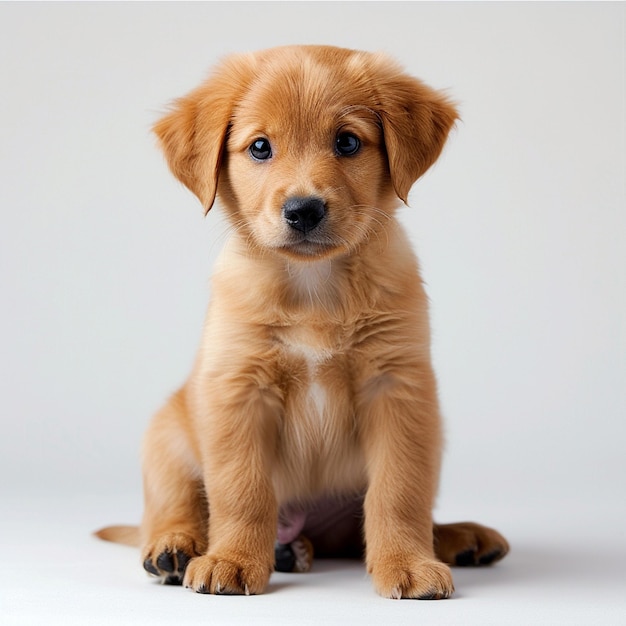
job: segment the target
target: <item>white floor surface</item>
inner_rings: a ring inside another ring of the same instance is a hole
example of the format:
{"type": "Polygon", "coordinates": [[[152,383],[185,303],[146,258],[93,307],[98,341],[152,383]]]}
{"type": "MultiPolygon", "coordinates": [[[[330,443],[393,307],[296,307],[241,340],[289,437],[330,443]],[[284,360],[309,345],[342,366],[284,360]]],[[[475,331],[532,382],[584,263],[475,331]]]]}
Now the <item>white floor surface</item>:
{"type": "Polygon", "coordinates": [[[273,574],[266,594],[254,597],[219,597],[195,594],[179,587],[162,586],[149,580],[140,567],[137,550],[102,542],[92,537],[89,532],[106,523],[132,522],[140,516],[140,498],[78,496],[14,497],[5,498],[0,526],[0,548],[4,564],[0,571],[0,624],[13,625],[196,624],[433,624],[492,625],[523,624],[626,625],[626,554],[624,505],[585,506],[579,512],[574,501],[549,507],[538,505],[536,511],[492,511],[490,520],[511,540],[512,552],[502,563],[489,568],[453,569],[457,593],[448,601],[390,601],[375,595],[361,562],[318,560],[309,574],[273,574]]]}

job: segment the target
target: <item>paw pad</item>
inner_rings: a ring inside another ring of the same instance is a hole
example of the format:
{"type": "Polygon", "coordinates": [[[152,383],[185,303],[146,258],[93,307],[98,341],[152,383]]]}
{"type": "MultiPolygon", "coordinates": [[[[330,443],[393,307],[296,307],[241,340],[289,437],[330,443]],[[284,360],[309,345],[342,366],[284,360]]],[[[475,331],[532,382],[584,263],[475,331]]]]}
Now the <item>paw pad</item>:
{"type": "Polygon", "coordinates": [[[156,561],[150,557],[146,558],[143,564],[144,569],[150,574],[160,578],[163,584],[172,585],[181,585],[185,571],[191,557],[184,552],[180,551],[164,551],[157,556],[156,561]]]}
{"type": "Polygon", "coordinates": [[[296,558],[293,550],[290,544],[286,544],[276,543],[274,548],[275,560],[275,571],[282,572],[293,572],[296,562],[296,558]]]}
{"type": "Polygon", "coordinates": [[[472,566],[478,566],[489,565],[501,559],[506,553],[504,550],[497,548],[491,550],[481,555],[477,549],[468,549],[458,553],[455,557],[455,565],[463,567],[472,566]]]}

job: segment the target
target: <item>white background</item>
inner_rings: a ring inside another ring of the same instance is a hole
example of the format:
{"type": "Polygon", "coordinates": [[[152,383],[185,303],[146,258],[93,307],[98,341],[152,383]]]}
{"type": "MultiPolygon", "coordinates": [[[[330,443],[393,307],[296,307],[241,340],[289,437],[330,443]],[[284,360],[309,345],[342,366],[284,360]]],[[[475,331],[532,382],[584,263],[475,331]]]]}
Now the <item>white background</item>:
{"type": "Polygon", "coordinates": [[[212,619],[212,623],[349,623],[626,624],[626,400],[626,229],[624,103],[624,4],[355,3],[0,4],[0,398],[0,547],[6,564],[0,575],[0,613],[10,624],[165,623],[212,619]],[[496,526],[510,538],[514,552],[501,564],[488,570],[455,571],[457,599],[442,603],[392,603],[376,598],[360,564],[321,563],[309,577],[274,576],[270,594],[257,598],[208,598],[147,583],[132,550],[96,542],[89,531],[111,522],[136,522],[141,514],[140,441],[150,415],[185,378],[193,358],[209,293],[207,277],[227,231],[218,209],[204,219],[198,201],[170,176],[149,129],[170,100],[195,87],[223,54],[289,43],[323,43],[388,52],[434,87],[447,89],[460,105],[462,118],[438,164],[416,185],[401,216],[416,245],[432,302],[433,350],[446,420],[447,443],[437,516],[444,522],[468,517],[496,526]]]}

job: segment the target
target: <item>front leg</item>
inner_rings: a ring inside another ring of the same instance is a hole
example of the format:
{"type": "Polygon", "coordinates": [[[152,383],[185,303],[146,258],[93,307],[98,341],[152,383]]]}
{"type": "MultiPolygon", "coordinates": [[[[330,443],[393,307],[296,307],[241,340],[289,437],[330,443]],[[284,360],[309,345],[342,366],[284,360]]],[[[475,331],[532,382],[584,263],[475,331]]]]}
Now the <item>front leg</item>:
{"type": "Polygon", "coordinates": [[[187,567],[184,584],[199,593],[232,594],[261,594],[268,582],[274,564],[274,545],[277,522],[277,504],[271,481],[271,460],[276,444],[276,427],[279,408],[274,394],[260,390],[256,385],[247,385],[237,391],[235,381],[221,381],[220,390],[216,389],[210,402],[208,426],[203,435],[205,445],[203,462],[205,482],[209,505],[208,553],[192,560],[187,567]]]}
{"type": "Polygon", "coordinates": [[[363,428],[362,435],[369,476],[369,483],[364,505],[365,519],[366,561],[376,589],[381,596],[393,598],[441,599],[449,597],[454,590],[450,569],[435,558],[433,546],[432,509],[438,481],[441,447],[440,422],[434,377],[429,365],[411,369],[411,381],[405,375],[381,377],[366,389],[362,409],[363,428]]]}

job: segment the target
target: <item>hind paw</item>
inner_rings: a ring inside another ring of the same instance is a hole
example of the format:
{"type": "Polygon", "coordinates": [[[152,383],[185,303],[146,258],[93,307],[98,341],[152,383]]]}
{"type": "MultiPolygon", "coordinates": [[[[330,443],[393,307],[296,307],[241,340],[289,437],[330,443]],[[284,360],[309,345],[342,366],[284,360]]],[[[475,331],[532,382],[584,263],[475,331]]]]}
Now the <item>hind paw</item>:
{"type": "Polygon", "coordinates": [[[493,529],[471,522],[448,524],[438,524],[434,526],[435,548],[438,557],[444,562],[452,565],[463,566],[480,566],[492,564],[502,559],[509,552],[509,544],[503,536],[493,529]]]}
{"type": "Polygon", "coordinates": [[[200,553],[193,538],[183,533],[164,534],[143,549],[143,567],[150,575],[159,579],[162,584],[181,585],[189,561],[200,553]]]}
{"type": "Polygon", "coordinates": [[[311,567],[313,559],[313,547],[310,541],[305,537],[301,535],[293,541],[287,544],[276,543],[274,548],[275,562],[275,571],[282,572],[308,572],[311,567]]]}

